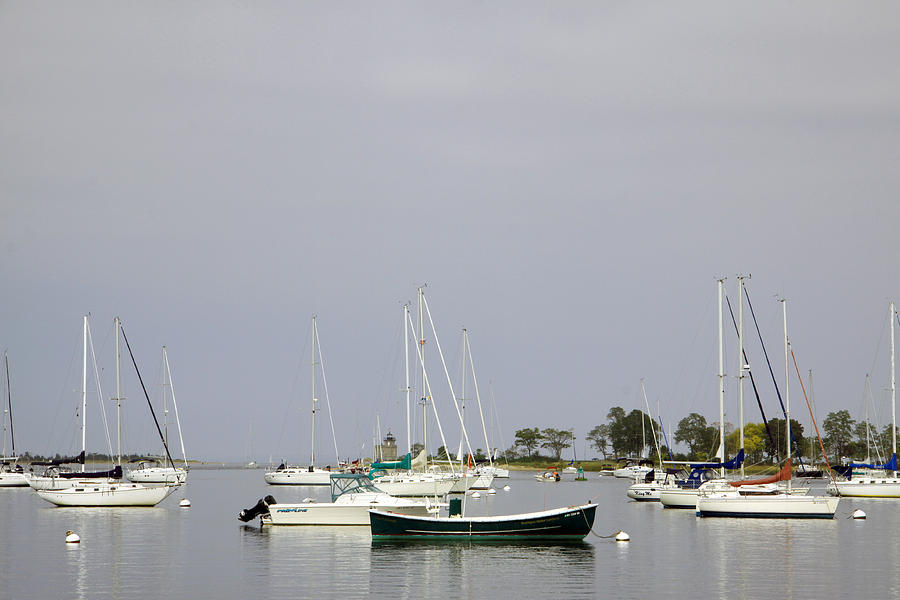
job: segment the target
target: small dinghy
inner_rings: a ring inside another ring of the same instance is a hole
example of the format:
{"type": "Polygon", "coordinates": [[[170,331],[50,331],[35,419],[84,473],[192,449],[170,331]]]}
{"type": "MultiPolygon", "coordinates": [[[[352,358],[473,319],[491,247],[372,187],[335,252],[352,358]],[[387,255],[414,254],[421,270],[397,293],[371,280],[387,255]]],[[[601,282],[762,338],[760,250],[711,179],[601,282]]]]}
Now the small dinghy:
{"type": "Polygon", "coordinates": [[[369,510],[372,537],[373,541],[386,540],[412,540],[419,539],[432,540],[505,541],[520,542],[524,540],[545,541],[574,541],[583,540],[591,530],[595,516],[597,504],[590,504],[566,507],[537,512],[489,517],[423,517],[404,515],[377,510],[369,510]]]}

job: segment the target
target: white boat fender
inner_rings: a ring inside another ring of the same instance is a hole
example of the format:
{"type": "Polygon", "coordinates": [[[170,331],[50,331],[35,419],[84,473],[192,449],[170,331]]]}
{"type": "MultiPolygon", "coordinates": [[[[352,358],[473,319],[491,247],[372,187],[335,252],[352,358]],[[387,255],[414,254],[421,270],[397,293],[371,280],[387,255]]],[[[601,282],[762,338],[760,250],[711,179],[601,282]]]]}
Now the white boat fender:
{"type": "Polygon", "coordinates": [[[615,534],[615,538],[616,542],[629,542],[630,540],[630,536],[625,532],[620,530],[620,531],[615,534]]]}
{"type": "Polygon", "coordinates": [[[856,509],[851,513],[850,518],[854,519],[858,519],[862,520],[867,518],[867,516],[865,512],[860,509],[856,509]]]}
{"type": "Polygon", "coordinates": [[[181,507],[190,507],[191,503],[189,499],[185,498],[183,498],[179,503],[180,508],[181,507]]]}
{"type": "Polygon", "coordinates": [[[73,531],[69,529],[66,533],[65,542],[71,544],[80,543],[80,536],[73,531]]]}

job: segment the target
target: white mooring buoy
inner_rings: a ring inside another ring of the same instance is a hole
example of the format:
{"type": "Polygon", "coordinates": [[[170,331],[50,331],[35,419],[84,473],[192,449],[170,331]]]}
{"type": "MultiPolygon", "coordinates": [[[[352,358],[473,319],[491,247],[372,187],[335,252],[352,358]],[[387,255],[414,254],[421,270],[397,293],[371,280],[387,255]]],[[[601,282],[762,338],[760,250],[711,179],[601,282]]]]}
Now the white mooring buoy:
{"type": "Polygon", "coordinates": [[[489,488],[487,492],[487,494],[492,494],[490,495],[496,494],[496,490],[493,488],[489,488]]]}
{"type": "Polygon", "coordinates": [[[511,489],[509,485],[505,485],[503,488],[504,491],[509,491],[511,489]]]}
{"type": "Polygon", "coordinates": [[[183,498],[179,503],[180,508],[181,507],[190,507],[191,503],[189,499],[185,498],[183,498]]]}
{"type": "Polygon", "coordinates": [[[471,494],[471,498],[475,499],[479,499],[481,496],[481,494],[477,491],[473,491],[471,494]]]}
{"type": "Polygon", "coordinates": [[[860,509],[856,509],[851,514],[851,518],[856,519],[866,519],[867,517],[866,513],[860,509]]]}
{"type": "Polygon", "coordinates": [[[619,531],[615,536],[616,543],[617,542],[626,542],[630,541],[630,537],[627,533],[623,531],[619,531]]]}
{"type": "Polygon", "coordinates": [[[65,543],[80,543],[80,536],[71,530],[66,531],[65,543]]]}

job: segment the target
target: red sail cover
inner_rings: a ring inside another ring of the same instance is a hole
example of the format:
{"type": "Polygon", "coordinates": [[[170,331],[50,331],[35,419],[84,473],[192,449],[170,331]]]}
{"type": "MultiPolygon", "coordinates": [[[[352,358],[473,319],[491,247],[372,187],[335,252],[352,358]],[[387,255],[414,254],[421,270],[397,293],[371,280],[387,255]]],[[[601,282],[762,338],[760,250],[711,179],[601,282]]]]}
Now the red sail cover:
{"type": "Polygon", "coordinates": [[[780,481],[790,480],[792,477],[792,469],[790,460],[789,459],[779,472],[772,476],[764,478],[750,480],[732,481],[728,483],[732,486],[739,487],[744,485],[763,484],[774,483],[780,481]]]}

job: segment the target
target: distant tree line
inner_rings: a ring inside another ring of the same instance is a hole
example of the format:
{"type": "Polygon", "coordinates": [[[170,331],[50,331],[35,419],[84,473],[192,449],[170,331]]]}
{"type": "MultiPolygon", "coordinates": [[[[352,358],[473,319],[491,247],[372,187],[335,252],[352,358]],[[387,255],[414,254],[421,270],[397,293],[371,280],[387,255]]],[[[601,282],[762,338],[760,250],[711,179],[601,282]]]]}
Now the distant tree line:
{"type": "MultiPolygon", "coordinates": [[[[46,456],[39,454],[32,454],[28,451],[19,454],[19,463],[29,463],[37,461],[42,462],[48,462],[52,460],[59,460],[65,457],[75,457],[78,453],[67,455],[62,455],[58,453],[52,456],[48,455],[46,456]]],[[[85,456],[86,462],[114,462],[118,457],[103,453],[89,452],[85,456]]],[[[163,458],[155,454],[149,452],[144,454],[123,454],[122,457],[123,462],[135,461],[150,457],[163,458]]]]}
{"type": "MultiPolygon", "coordinates": [[[[612,407],[607,414],[607,422],[592,428],[586,436],[591,448],[597,451],[604,460],[621,457],[655,456],[657,444],[663,460],[707,461],[716,458],[719,445],[719,422],[709,422],[700,413],[691,413],[680,420],[674,432],[664,432],[659,422],[644,412],[636,409],[627,414],[622,407],[612,407]],[[667,446],[666,439],[686,447],[685,452],[677,452],[667,446]]],[[[887,461],[891,453],[891,425],[878,430],[864,421],[855,421],[846,410],[829,413],[821,424],[822,443],[832,465],[846,459],[887,461]]],[[[550,458],[559,461],[562,451],[574,445],[573,431],[552,428],[540,429],[536,427],[516,430],[514,445],[504,453],[508,460],[550,458]],[[549,457],[540,454],[541,449],[549,450],[549,457]]],[[[786,420],[772,417],[767,423],[745,423],[744,428],[744,449],[748,464],[776,463],[786,459],[786,420]]],[[[802,424],[791,418],[791,436],[794,456],[817,462],[821,460],[820,443],[814,431],[807,437],[802,424]]],[[[740,430],[725,422],[725,448],[726,460],[734,456],[740,448],[740,430]]]]}

